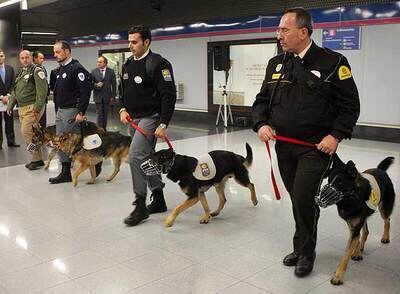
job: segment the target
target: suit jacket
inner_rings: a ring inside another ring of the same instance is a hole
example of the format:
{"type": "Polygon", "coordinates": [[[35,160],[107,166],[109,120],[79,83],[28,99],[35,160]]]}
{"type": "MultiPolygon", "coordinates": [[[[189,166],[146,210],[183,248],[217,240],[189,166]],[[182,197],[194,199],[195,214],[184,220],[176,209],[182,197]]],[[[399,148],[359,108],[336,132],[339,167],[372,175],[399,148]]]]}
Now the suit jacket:
{"type": "Polygon", "coordinates": [[[95,103],[109,103],[111,98],[115,98],[116,94],[116,77],[114,72],[115,71],[107,67],[106,68],[104,79],[101,73],[99,68],[92,70],[92,74],[94,82],[94,83],[103,82],[104,84],[101,88],[97,88],[95,84],[94,86],[93,91],[93,96],[95,103]]]}
{"type": "Polygon", "coordinates": [[[14,70],[11,66],[7,65],[5,65],[5,81],[4,83],[0,77],[0,95],[5,95],[9,93],[11,93],[11,91],[14,85],[15,81],[15,75],[14,70]]]}

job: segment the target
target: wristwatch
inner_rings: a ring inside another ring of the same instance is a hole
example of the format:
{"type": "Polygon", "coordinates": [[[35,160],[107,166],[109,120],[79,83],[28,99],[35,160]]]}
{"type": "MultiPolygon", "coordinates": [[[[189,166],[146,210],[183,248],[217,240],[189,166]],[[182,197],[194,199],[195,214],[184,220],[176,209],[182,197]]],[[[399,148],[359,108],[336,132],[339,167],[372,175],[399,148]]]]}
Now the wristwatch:
{"type": "Polygon", "coordinates": [[[162,129],[166,129],[167,127],[167,125],[163,123],[160,123],[158,127],[162,129]]]}

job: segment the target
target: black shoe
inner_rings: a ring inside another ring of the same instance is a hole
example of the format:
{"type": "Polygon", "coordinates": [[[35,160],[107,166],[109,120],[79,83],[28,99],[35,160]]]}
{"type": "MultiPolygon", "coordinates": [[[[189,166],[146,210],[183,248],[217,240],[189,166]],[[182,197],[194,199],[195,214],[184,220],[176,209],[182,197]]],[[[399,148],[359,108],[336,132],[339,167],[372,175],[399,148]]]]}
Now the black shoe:
{"type": "Polygon", "coordinates": [[[10,147],[20,147],[20,145],[15,143],[16,142],[10,142],[12,143],[7,143],[7,146],[10,147]]]}
{"type": "Polygon", "coordinates": [[[283,260],[283,264],[286,266],[295,266],[297,264],[299,257],[296,252],[293,252],[285,256],[283,260]]]}
{"type": "Polygon", "coordinates": [[[70,171],[71,165],[71,163],[69,162],[66,162],[62,163],[62,168],[61,172],[57,177],[49,178],[49,182],[52,184],[55,184],[68,182],[72,182],[71,169],[70,171]]]}
{"type": "Polygon", "coordinates": [[[139,198],[134,202],[136,203],[136,207],[135,208],[128,217],[124,219],[124,223],[129,226],[135,226],[139,224],[141,222],[149,217],[149,212],[146,207],[144,198],[139,198]]]}
{"type": "Polygon", "coordinates": [[[26,168],[30,170],[35,170],[43,166],[44,166],[44,162],[41,160],[37,161],[31,162],[25,165],[26,168]]]}
{"type": "Polygon", "coordinates": [[[161,213],[167,211],[167,208],[163,193],[163,191],[161,190],[156,190],[151,194],[150,198],[152,202],[147,206],[147,208],[150,214],[157,213],[161,213]]]}
{"type": "Polygon", "coordinates": [[[97,163],[95,166],[96,177],[98,177],[100,174],[102,170],[102,163],[104,162],[100,161],[102,162],[97,163]]]}
{"type": "Polygon", "coordinates": [[[300,256],[295,268],[295,275],[298,277],[304,277],[311,273],[311,272],[313,269],[315,258],[316,257],[315,252],[310,256],[300,256]]]}

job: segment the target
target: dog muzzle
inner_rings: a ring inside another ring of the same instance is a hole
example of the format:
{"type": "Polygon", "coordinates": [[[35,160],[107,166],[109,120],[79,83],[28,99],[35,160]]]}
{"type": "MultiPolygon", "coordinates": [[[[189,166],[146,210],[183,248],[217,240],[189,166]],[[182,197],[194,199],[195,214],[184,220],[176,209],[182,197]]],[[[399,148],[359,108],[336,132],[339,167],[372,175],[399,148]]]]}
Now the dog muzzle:
{"type": "Polygon", "coordinates": [[[344,194],[340,191],[335,188],[332,184],[326,184],[320,191],[316,197],[315,198],[316,204],[323,208],[336,204],[344,198],[344,194]]]}
{"type": "Polygon", "coordinates": [[[144,173],[148,176],[152,176],[160,174],[162,174],[162,167],[154,163],[152,159],[151,160],[150,158],[146,160],[142,162],[142,163],[140,166],[144,173]]]}
{"type": "Polygon", "coordinates": [[[39,146],[31,142],[31,143],[28,144],[27,149],[28,152],[32,152],[38,149],[39,147],[39,146]]]}

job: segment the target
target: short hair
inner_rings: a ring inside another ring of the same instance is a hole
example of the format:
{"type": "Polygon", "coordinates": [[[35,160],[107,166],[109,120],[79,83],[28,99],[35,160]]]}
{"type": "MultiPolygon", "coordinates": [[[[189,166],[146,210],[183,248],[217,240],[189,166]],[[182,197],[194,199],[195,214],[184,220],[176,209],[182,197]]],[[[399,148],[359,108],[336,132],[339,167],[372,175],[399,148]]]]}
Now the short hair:
{"type": "Polygon", "coordinates": [[[32,55],[34,59],[37,58],[38,58],[39,54],[42,54],[44,57],[44,54],[40,51],[34,51],[32,55]]]}
{"type": "Polygon", "coordinates": [[[61,44],[61,48],[64,50],[69,50],[70,52],[72,51],[71,48],[70,44],[67,41],[63,40],[59,40],[54,43],[56,44],[61,44]]]}
{"type": "Polygon", "coordinates": [[[19,54],[20,55],[23,53],[30,55],[32,58],[32,52],[28,50],[24,49],[20,51],[19,54]]]}
{"type": "Polygon", "coordinates": [[[141,37],[144,42],[147,38],[151,43],[151,30],[147,27],[143,25],[137,25],[132,27],[131,27],[128,32],[128,34],[132,34],[136,33],[140,34],[141,37]]]}
{"type": "Polygon", "coordinates": [[[296,8],[291,8],[284,11],[284,15],[288,13],[295,13],[296,15],[296,22],[297,28],[306,28],[308,32],[308,33],[310,37],[313,31],[313,22],[311,14],[308,11],[301,7],[294,7],[296,8]]]}
{"type": "Polygon", "coordinates": [[[100,59],[101,57],[106,65],[108,64],[108,60],[105,56],[101,55],[102,56],[99,56],[100,59]]]}

